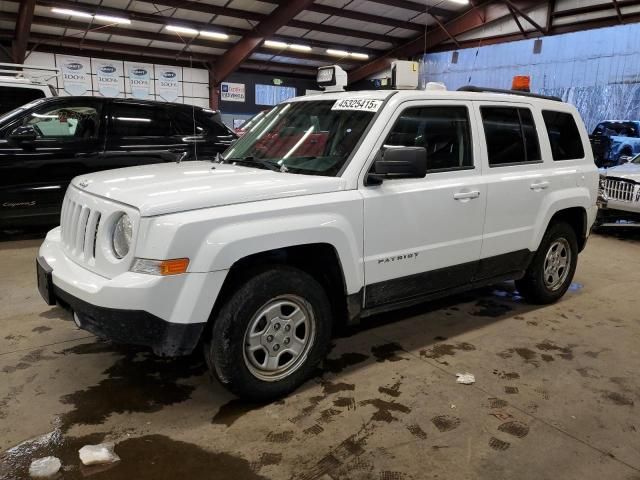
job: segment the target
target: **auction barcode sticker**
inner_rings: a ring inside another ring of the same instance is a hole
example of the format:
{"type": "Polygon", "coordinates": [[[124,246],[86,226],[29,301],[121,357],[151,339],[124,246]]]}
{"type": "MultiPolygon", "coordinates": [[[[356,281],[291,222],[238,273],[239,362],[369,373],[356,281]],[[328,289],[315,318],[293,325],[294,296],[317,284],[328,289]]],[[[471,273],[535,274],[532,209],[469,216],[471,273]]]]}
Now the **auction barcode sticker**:
{"type": "Polygon", "coordinates": [[[350,99],[348,98],[346,99],[337,100],[333,106],[332,105],[332,110],[345,110],[360,111],[377,112],[384,101],[380,100],[364,99],[350,99]]]}

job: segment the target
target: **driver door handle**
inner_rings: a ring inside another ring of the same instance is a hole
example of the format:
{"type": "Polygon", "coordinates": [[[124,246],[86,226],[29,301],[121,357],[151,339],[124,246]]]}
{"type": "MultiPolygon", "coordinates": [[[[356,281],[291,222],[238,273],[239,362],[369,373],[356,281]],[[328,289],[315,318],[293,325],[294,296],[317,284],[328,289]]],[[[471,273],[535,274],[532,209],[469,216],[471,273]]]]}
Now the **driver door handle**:
{"type": "Polygon", "coordinates": [[[480,195],[480,191],[471,191],[467,192],[459,192],[454,194],[453,197],[456,200],[461,200],[474,199],[479,197],[480,195]]]}
{"type": "Polygon", "coordinates": [[[533,183],[529,186],[531,190],[543,190],[548,188],[551,182],[547,181],[539,181],[541,182],[533,183]]]}

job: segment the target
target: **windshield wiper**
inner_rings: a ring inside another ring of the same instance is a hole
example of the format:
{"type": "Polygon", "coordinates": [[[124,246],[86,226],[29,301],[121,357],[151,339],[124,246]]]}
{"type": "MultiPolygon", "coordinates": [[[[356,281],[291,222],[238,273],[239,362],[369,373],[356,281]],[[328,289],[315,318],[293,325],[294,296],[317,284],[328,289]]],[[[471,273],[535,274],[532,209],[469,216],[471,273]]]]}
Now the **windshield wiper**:
{"type": "Polygon", "coordinates": [[[274,161],[270,160],[261,159],[257,159],[252,156],[248,156],[241,158],[228,158],[224,160],[225,162],[232,163],[257,164],[262,166],[272,171],[285,172],[288,170],[283,166],[274,161]]]}

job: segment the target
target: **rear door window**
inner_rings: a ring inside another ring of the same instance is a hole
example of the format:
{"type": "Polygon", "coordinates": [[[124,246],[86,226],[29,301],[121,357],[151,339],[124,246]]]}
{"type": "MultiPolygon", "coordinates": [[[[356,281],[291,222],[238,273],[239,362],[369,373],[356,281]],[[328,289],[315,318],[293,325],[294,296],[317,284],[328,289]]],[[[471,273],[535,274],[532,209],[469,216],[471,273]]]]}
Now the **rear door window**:
{"type": "Polygon", "coordinates": [[[577,159],[582,159],[585,155],[581,137],[576,123],[574,117],[570,113],[547,110],[542,112],[550,143],[554,161],[577,159]]]}
{"type": "Polygon", "coordinates": [[[112,104],[110,132],[110,136],[125,138],[128,137],[167,137],[173,135],[171,118],[164,107],[139,104],[125,104],[116,102],[112,104]]]}
{"type": "Polygon", "coordinates": [[[507,107],[492,107],[481,107],[481,111],[490,166],[495,167],[540,162],[541,157],[538,137],[535,124],[531,110],[527,108],[507,107]]]}

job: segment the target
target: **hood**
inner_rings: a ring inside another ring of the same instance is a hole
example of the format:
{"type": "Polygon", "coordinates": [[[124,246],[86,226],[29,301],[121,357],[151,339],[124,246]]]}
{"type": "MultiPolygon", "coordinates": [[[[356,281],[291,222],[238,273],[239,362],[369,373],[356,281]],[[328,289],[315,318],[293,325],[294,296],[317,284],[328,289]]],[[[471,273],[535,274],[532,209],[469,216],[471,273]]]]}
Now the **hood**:
{"type": "Polygon", "coordinates": [[[190,161],[179,163],[166,163],[125,168],[84,175],[74,178],[72,184],[80,190],[126,204],[138,208],[142,216],[152,216],[196,209],[273,199],[338,191],[344,189],[346,183],[340,178],[275,172],[270,170],[200,161],[190,161]]]}
{"type": "Polygon", "coordinates": [[[628,163],[610,168],[606,169],[606,176],[610,177],[614,177],[623,178],[640,182],[640,164],[632,163],[628,163]]]}

